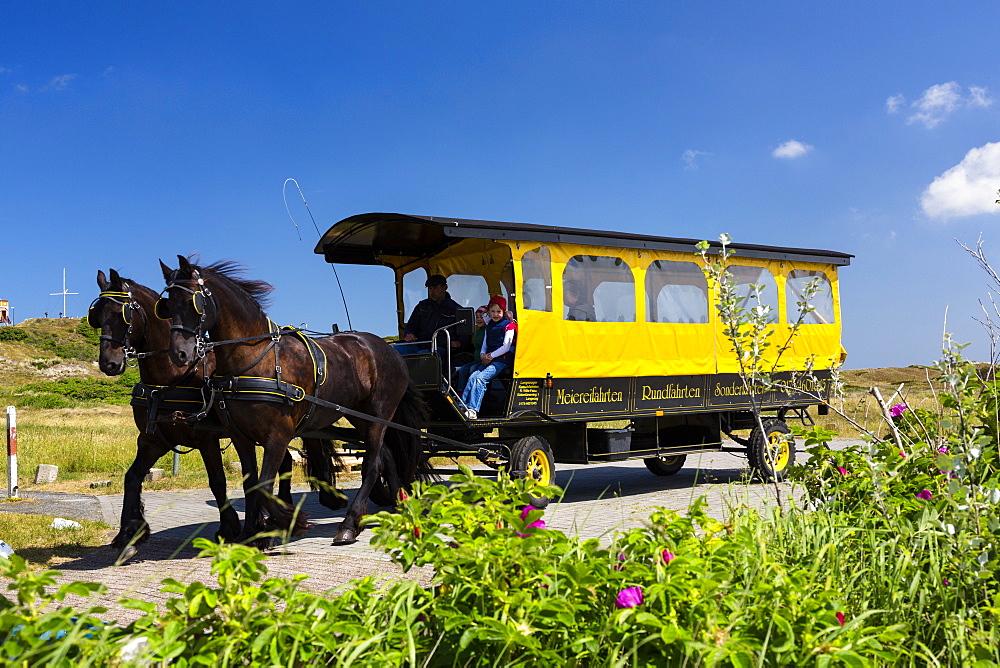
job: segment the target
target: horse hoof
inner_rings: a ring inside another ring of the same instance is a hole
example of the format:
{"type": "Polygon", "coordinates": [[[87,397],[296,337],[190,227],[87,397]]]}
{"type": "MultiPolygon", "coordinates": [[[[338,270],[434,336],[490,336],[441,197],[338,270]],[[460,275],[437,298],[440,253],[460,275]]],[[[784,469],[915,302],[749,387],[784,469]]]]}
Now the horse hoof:
{"type": "Polygon", "coordinates": [[[336,545],[352,544],[357,542],[357,533],[355,530],[342,528],[333,538],[333,543],[336,545]]]}
{"type": "Polygon", "coordinates": [[[122,565],[136,555],[138,551],[134,545],[128,545],[122,549],[114,564],[117,565],[122,565]]]}

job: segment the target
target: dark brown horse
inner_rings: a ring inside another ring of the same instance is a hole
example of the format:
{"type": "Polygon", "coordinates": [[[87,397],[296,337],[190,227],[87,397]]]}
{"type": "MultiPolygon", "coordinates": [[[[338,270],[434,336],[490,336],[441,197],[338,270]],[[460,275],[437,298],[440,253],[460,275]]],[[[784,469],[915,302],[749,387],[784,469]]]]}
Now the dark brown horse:
{"type": "MultiPolygon", "coordinates": [[[[141,496],[143,479],[153,463],[172,449],[181,446],[198,450],[205,464],[210,487],[220,509],[220,526],[215,537],[233,541],[241,535],[241,524],[227,497],[227,488],[219,441],[228,436],[213,411],[196,422],[191,420],[192,415],[210,407],[204,402],[212,396],[205,383],[205,373],[211,374],[215,367],[214,354],[208,354],[201,364],[179,369],[167,356],[170,334],[169,323],[154,316],[157,293],[138,283],[123,278],[112,268],[108,279],[100,270],[96,279],[101,292],[91,305],[88,317],[90,325],[101,330],[99,366],[107,376],[121,375],[130,361],[137,363],[141,382],[133,390],[133,416],[139,432],[136,457],[125,476],[123,506],[119,533],[111,544],[126,559],[135,554],[137,546],[149,539],[149,528],[144,516],[144,507],[141,496]]],[[[307,453],[312,455],[306,462],[306,475],[320,490],[320,503],[335,510],[346,506],[346,498],[334,490],[335,475],[330,444],[319,440],[304,440],[307,453]]],[[[290,475],[294,461],[286,452],[280,468],[279,498],[292,504],[290,475]]],[[[256,459],[252,449],[240,460],[246,472],[245,490],[250,490],[257,480],[256,459]]]]}
{"type": "Polygon", "coordinates": [[[410,380],[405,362],[383,339],[368,333],[350,332],[314,339],[315,349],[301,336],[281,334],[262,309],[262,300],[272,289],[268,283],[241,278],[239,266],[228,261],[201,268],[180,255],[176,271],[160,262],[167,287],[161,311],[171,317],[170,358],[180,367],[196,363],[210,347],[215,351],[217,368],[210,382],[223,397],[222,411],[234,438],[254,441],[265,448],[260,477],[260,492],[248,498],[244,532],[245,537],[265,526],[265,512],[278,527],[303,531],[306,519],[269,494],[286,445],[293,437],[328,426],[345,416],[340,407],[378,419],[378,422],[347,414],[365,445],[362,485],[334,539],[337,543],[353,542],[360,531],[359,519],[367,512],[367,500],[381,482],[392,500],[430,467],[417,435],[388,427],[382,421],[392,421],[417,429],[425,424],[426,406],[410,380]]]}
{"type": "MultiPolygon", "coordinates": [[[[201,366],[179,368],[172,364],[166,352],[169,342],[169,327],[152,315],[158,293],[133,281],[124,279],[112,268],[108,279],[102,270],[97,272],[97,283],[101,291],[90,307],[88,317],[90,325],[101,330],[99,366],[109,376],[121,375],[130,359],[137,361],[141,384],[134,393],[133,416],[138,432],[136,457],[124,478],[124,495],[120,529],[111,546],[127,559],[150,537],[141,495],[144,477],[155,462],[178,444],[198,450],[206,467],[210,487],[220,510],[220,526],[215,536],[230,540],[237,539],[241,526],[237,513],[229,503],[218,432],[196,430],[187,424],[164,421],[150,422],[150,408],[159,405],[160,414],[168,413],[180,406],[177,401],[191,401],[189,410],[197,411],[204,383],[201,366]],[[161,404],[159,399],[166,396],[172,400],[161,404]]],[[[214,360],[208,359],[208,369],[214,368],[214,360]]]]}

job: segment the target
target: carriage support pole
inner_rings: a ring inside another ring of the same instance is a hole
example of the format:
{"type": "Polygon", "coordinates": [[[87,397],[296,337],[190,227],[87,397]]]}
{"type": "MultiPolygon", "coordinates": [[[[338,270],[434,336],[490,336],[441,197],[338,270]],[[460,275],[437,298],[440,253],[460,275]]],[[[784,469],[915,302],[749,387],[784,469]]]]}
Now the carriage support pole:
{"type": "Polygon", "coordinates": [[[15,406],[8,406],[6,409],[7,433],[8,471],[8,498],[19,498],[17,458],[16,410],[15,406]]]}

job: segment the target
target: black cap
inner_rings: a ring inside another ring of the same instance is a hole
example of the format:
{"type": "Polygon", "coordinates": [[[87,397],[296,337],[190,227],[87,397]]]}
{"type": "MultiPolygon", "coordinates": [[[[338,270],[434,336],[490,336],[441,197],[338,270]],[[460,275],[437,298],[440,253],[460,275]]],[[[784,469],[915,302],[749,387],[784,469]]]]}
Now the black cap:
{"type": "Polygon", "coordinates": [[[440,286],[446,286],[447,282],[444,276],[439,274],[434,274],[427,279],[425,283],[425,287],[440,286]]]}

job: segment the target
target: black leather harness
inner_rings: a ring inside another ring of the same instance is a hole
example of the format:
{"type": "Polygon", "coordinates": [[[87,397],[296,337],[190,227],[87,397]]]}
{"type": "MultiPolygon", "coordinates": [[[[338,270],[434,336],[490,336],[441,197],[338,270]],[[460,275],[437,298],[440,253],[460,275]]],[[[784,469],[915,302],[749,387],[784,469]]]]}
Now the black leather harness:
{"type": "MultiPolygon", "coordinates": [[[[272,341],[258,358],[250,365],[246,369],[255,367],[270,350],[274,349],[275,363],[275,377],[264,377],[240,375],[213,376],[209,378],[208,384],[213,396],[219,395],[218,405],[227,426],[239,432],[230,416],[226,402],[230,400],[278,403],[285,405],[293,405],[310,397],[302,387],[281,379],[282,368],[280,362],[280,342],[282,336],[293,336],[301,340],[306,347],[313,365],[315,385],[317,390],[326,383],[327,375],[326,354],[317,343],[298,328],[286,327],[279,329],[269,320],[272,341]]],[[[315,411],[316,404],[310,401],[308,410],[296,426],[296,436],[300,435],[315,411]]],[[[228,342],[216,342],[215,346],[228,342]]]]}

